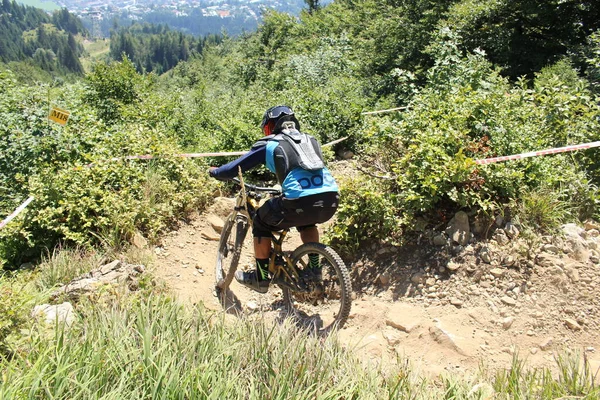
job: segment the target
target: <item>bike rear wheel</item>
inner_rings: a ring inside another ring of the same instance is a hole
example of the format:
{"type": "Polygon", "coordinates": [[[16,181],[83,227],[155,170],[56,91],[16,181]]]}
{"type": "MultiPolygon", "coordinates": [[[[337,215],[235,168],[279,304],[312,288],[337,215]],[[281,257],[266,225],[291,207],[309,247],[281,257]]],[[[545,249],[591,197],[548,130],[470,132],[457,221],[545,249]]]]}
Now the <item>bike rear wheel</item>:
{"type": "Polygon", "coordinates": [[[226,221],[220,237],[215,271],[216,287],[217,293],[223,293],[227,291],[233,279],[236,270],[238,266],[242,249],[249,225],[246,217],[242,215],[233,213],[229,216],[226,221]]]}
{"type": "Polygon", "coordinates": [[[319,333],[327,333],[332,330],[342,328],[348,318],[351,307],[351,283],[348,271],[341,257],[331,247],[318,243],[307,243],[297,248],[291,256],[294,267],[298,270],[301,275],[307,275],[309,266],[309,255],[317,255],[321,266],[322,276],[322,281],[308,283],[310,291],[294,291],[286,287],[282,287],[284,303],[288,312],[298,319],[301,325],[319,333]]]}

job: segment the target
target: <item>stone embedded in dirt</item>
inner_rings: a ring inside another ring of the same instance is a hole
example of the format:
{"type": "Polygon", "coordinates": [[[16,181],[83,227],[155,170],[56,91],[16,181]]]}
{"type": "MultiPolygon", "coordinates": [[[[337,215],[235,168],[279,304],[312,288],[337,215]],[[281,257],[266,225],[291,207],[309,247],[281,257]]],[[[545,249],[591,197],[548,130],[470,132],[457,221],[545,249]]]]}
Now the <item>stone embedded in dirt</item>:
{"type": "Polygon", "coordinates": [[[507,245],[510,241],[508,237],[504,231],[502,230],[497,230],[493,236],[493,239],[501,246],[507,245]]]}
{"type": "Polygon", "coordinates": [[[581,327],[579,323],[573,319],[569,318],[565,318],[564,321],[565,325],[570,329],[574,331],[578,331],[581,330],[581,327]]]}
{"type": "Polygon", "coordinates": [[[588,249],[580,242],[575,242],[572,246],[573,251],[572,256],[577,260],[584,263],[588,261],[590,257],[590,253],[588,249]]]}
{"type": "Polygon", "coordinates": [[[456,351],[457,352],[462,355],[466,355],[464,351],[458,347],[451,334],[447,332],[441,328],[436,326],[429,327],[429,332],[432,337],[438,344],[456,351]]]}
{"type": "Polygon", "coordinates": [[[402,341],[402,336],[394,329],[384,329],[382,333],[383,337],[385,338],[389,346],[394,346],[398,344],[402,341]]]}
{"type": "Polygon", "coordinates": [[[224,226],[224,222],[222,219],[215,215],[211,215],[207,216],[207,221],[216,232],[220,234],[222,231],[224,226]]]}
{"type": "Polygon", "coordinates": [[[458,270],[461,266],[461,264],[459,263],[454,262],[450,261],[446,266],[450,271],[454,271],[458,270]]]}
{"type": "Polygon", "coordinates": [[[518,228],[513,224],[509,222],[510,223],[507,223],[504,229],[504,231],[509,238],[513,240],[517,238],[519,236],[520,232],[518,228]]]}
{"type": "Polygon", "coordinates": [[[119,260],[115,260],[111,262],[100,267],[96,270],[91,272],[92,276],[96,276],[105,275],[114,270],[118,269],[121,263],[119,260]]]}
{"type": "Polygon", "coordinates": [[[418,273],[413,274],[410,279],[412,283],[416,284],[420,284],[424,282],[426,278],[425,274],[421,272],[416,272],[418,273]]]}
{"type": "Polygon", "coordinates": [[[507,267],[511,267],[515,265],[516,261],[515,257],[509,254],[503,256],[501,261],[501,265],[507,267]]]}
{"type": "Polygon", "coordinates": [[[458,308],[462,307],[463,303],[464,305],[463,301],[457,298],[451,298],[449,303],[457,307],[458,308]]]}
{"type": "Polygon", "coordinates": [[[584,223],[584,229],[588,230],[586,231],[593,230],[600,231],[600,224],[592,220],[586,220],[584,223]]]}
{"type": "Polygon", "coordinates": [[[132,240],[132,244],[136,247],[140,249],[146,248],[148,244],[147,240],[144,237],[141,233],[137,232],[133,236],[132,240]]]}
{"type": "Polygon", "coordinates": [[[585,231],[584,229],[580,227],[573,223],[569,223],[562,226],[561,225],[561,230],[564,235],[571,238],[582,239],[582,235],[585,231]]]}
{"type": "Polygon", "coordinates": [[[68,302],[64,302],[64,303],[57,305],[44,304],[35,306],[31,314],[34,318],[40,317],[44,319],[45,323],[52,325],[56,323],[63,323],[67,326],[72,325],[76,318],[72,304],[68,302]]]}
{"type": "Polygon", "coordinates": [[[410,333],[412,331],[416,328],[420,326],[420,323],[413,321],[399,321],[399,317],[389,317],[385,320],[386,325],[399,330],[406,333],[410,333]]]}
{"type": "Polygon", "coordinates": [[[389,273],[387,272],[383,272],[379,277],[379,283],[380,281],[381,285],[386,286],[390,283],[391,277],[389,273]]]}
{"type": "Polygon", "coordinates": [[[232,211],[235,205],[235,199],[231,198],[223,197],[218,197],[214,199],[214,200],[212,205],[208,209],[209,213],[221,218],[225,219],[232,211]]]}
{"type": "Polygon", "coordinates": [[[480,257],[482,261],[488,264],[490,264],[492,261],[492,253],[489,247],[485,246],[483,246],[480,251],[479,254],[480,257]]]}
{"type": "Polygon", "coordinates": [[[560,252],[559,248],[555,245],[553,244],[547,244],[543,245],[541,250],[544,252],[551,254],[556,255],[560,252]]]}
{"type": "Polygon", "coordinates": [[[206,232],[202,232],[201,235],[202,238],[206,240],[213,241],[219,241],[221,237],[215,234],[211,234],[206,232]]]}
{"type": "Polygon", "coordinates": [[[496,217],[494,222],[497,227],[502,227],[504,223],[504,218],[500,215],[496,217]]]}
{"type": "Polygon", "coordinates": [[[501,268],[493,268],[490,270],[490,274],[496,278],[501,278],[506,272],[506,270],[501,268]]]}
{"type": "Polygon", "coordinates": [[[564,271],[565,273],[570,279],[573,283],[579,282],[580,278],[579,271],[571,264],[566,266],[565,265],[564,271]]]}
{"type": "Polygon", "coordinates": [[[452,240],[460,245],[465,246],[469,243],[470,235],[469,219],[467,214],[462,211],[458,211],[450,221],[447,228],[446,227],[446,232],[452,240]]]}
{"type": "Polygon", "coordinates": [[[259,305],[255,302],[253,301],[249,301],[246,303],[246,307],[249,311],[254,312],[258,310],[259,309],[259,305]]]}
{"type": "Polygon", "coordinates": [[[556,266],[564,265],[564,264],[560,258],[552,254],[542,252],[544,253],[539,253],[536,257],[535,262],[540,266],[548,268],[556,266]]]}
{"type": "Polygon", "coordinates": [[[507,305],[512,306],[516,305],[516,300],[508,296],[504,296],[500,299],[501,301],[501,302],[507,305]]]}
{"type": "Polygon", "coordinates": [[[515,319],[513,318],[515,317],[507,317],[502,320],[502,328],[505,330],[509,330],[512,325],[515,319]]]}
{"type": "Polygon", "coordinates": [[[447,244],[447,237],[442,233],[433,237],[433,244],[436,246],[443,246],[447,244]]]}
{"type": "Polygon", "coordinates": [[[539,348],[544,351],[549,350],[553,344],[553,338],[551,337],[549,337],[545,339],[539,344],[539,348]]]}

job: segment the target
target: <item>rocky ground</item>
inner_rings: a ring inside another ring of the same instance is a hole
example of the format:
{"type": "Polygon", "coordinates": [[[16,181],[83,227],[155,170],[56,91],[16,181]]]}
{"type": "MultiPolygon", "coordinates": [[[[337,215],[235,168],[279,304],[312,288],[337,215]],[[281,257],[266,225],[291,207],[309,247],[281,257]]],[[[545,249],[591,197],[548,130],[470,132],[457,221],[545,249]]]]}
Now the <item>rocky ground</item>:
{"type": "MultiPolygon", "coordinates": [[[[582,227],[574,224],[566,224],[552,236],[525,238],[519,227],[499,218],[489,226],[460,211],[442,230],[429,232],[414,244],[402,247],[374,246],[359,257],[344,260],[352,273],[353,303],[349,321],[337,334],[342,343],[371,365],[391,366],[408,361],[417,370],[436,376],[445,371],[474,374],[482,367],[491,371],[509,367],[515,354],[530,367],[549,367],[556,371],[558,358],[570,352],[586,359],[600,384],[600,301],[597,293],[600,282],[600,226],[591,222],[582,227]]],[[[165,283],[181,301],[190,304],[202,303],[206,307],[221,313],[222,308],[214,293],[214,271],[219,235],[224,219],[233,207],[233,199],[219,198],[205,214],[196,216],[165,237],[160,245],[148,248],[154,255],[153,274],[165,283]]],[[[130,290],[135,290],[140,274],[146,273],[144,267],[116,262],[104,265],[57,291],[58,298],[76,297],[106,282],[125,281],[130,290]]],[[[245,316],[264,318],[278,314],[273,305],[278,303],[281,294],[275,287],[265,295],[260,295],[239,285],[234,281],[231,288],[241,302],[245,316]]],[[[43,305],[35,312],[47,315],[70,314],[69,304],[58,307],[43,305]]],[[[251,238],[247,238],[240,265],[252,265],[251,238]]],[[[285,242],[284,249],[292,250],[301,243],[294,231],[285,242]]],[[[138,247],[147,247],[142,237],[135,241],[138,247]]]]}
{"type": "MultiPolygon", "coordinates": [[[[509,367],[514,354],[524,359],[529,367],[556,367],[556,357],[575,351],[588,361],[594,372],[600,370],[600,302],[596,291],[600,282],[598,248],[600,241],[599,227],[591,223],[583,227],[565,225],[556,235],[539,238],[538,242],[523,239],[518,227],[499,219],[489,231],[490,240],[476,240],[477,222],[460,212],[443,231],[432,233],[418,244],[401,248],[375,246],[363,257],[346,261],[352,272],[354,295],[353,307],[348,324],[338,333],[341,341],[366,361],[373,364],[392,365],[407,359],[415,368],[436,375],[444,371],[474,373],[482,366],[492,370],[509,367]]],[[[154,248],[157,257],[155,273],[168,284],[182,301],[190,303],[202,302],[206,307],[216,310],[222,308],[214,295],[214,267],[219,229],[232,201],[220,198],[206,215],[200,215],[165,238],[161,246],[154,248]]],[[[259,295],[233,282],[232,288],[248,315],[267,315],[280,294],[274,289],[266,295],[259,295]]],[[[251,265],[252,257],[248,239],[241,263],[251,265]]],[[[290,250],[300,244],[298,236],[293,234],[284,247],[290,250]]]]}

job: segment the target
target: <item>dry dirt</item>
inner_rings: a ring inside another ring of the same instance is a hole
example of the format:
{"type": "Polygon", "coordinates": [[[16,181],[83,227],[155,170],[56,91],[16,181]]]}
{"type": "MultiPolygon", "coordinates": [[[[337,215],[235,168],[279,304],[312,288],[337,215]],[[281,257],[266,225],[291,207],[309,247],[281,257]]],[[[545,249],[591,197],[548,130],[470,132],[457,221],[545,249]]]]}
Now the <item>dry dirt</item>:
{"type": "MultiPolygon", "coordinates": [[[[483,365],[489,370],[509,367],[514,354],[525,360],[527,367],[556,367],[556,356],[567,351],[575,351],[586,356],[594,373],[600,369],[600,315],[597,289],[600,282],[600,267],[595,259],[579,262],[560,252],[523,256],[518,254],[516,244],[501,247],[496,241],[472,243],[465,247],[435,246],[430,242],[410,248],[374,248],[368,257],[345,260],[353,276],[354,299],[349,320],[338,333],[340,341],[368,363],[391,366],[407,358],[413,366],[423,372],[436,376],[445,371],[468,374],[475,373],[483,365]],[[482,262],[480,256],[485,250],[494,255],[489,263],[482,262]]],[[[221,204],[204,215],[199,215],[164,238],[163,243],[154,249],[156,256],[155,275],[163,279],[181,301],[190,304],[201,302],[208,308],[217,311],[222,309],[214,293],[214,266],[217,252],[218,234],[213,227],[216,217],[223,219],[229,210],[221,204]]],[[[271,305],[278,295],[277,290],[272,290],[266,295],[257,294],[239,285],[234,281],[231,288],[249,315],[273,313],[271,305]]],[[[287,240],[284,249],[291,250],[301,244],[295,230],[287,240]]],[[[250,251],[246,251],[239,265],[250,265],[252,260],[250,251]]],[[[544,250],[555,250],[546,242],[544,250]]]]}

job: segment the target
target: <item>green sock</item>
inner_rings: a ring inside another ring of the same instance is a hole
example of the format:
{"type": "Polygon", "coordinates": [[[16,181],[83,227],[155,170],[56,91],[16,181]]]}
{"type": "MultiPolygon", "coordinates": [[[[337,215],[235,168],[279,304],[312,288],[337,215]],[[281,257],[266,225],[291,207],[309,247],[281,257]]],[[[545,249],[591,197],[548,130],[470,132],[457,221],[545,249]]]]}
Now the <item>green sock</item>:
{"type": "Polygon", "coordinates": [[[308,255],[309,259],[309,267],[312,269],[317,269],[321,268],[319,255],[317,254],[310,254],[308,255]]]}
{"type": "Polygon", "coordinates": [[[257,272],[259,280],[267,280],[269,279],[268,272],[268,268],[269,260],[268,258],[266,259],[256,259],[257,272]]]}

